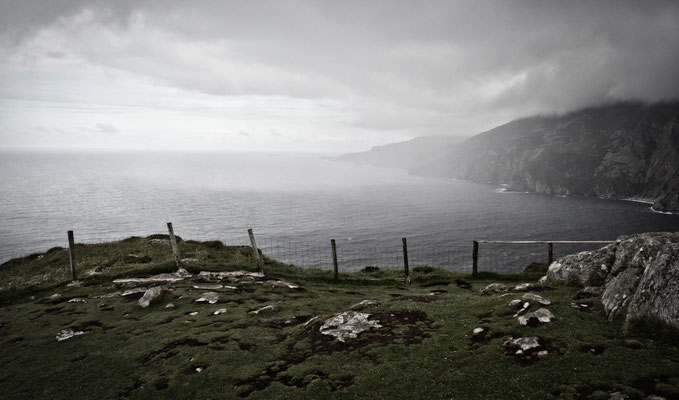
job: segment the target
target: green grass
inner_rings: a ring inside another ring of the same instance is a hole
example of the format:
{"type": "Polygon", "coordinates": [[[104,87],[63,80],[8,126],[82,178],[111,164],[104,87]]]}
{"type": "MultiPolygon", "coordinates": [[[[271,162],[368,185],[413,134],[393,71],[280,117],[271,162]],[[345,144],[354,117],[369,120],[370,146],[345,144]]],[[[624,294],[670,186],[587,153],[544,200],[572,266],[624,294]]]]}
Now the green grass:
{"type": "MultiPolygon", "coordinates": [[[[330,271],[302,269],[265,259],[265,274],[301,285],[302,290],[239,283],[237,290],[219,289],[220,302],[213,305],[193,303],[205,291],[192,288],[203,281],[198,277],[168,285],[162,297],[146,310],[125,298],[93,298],[133,286],[114,285],[111,280],[125,276],[143,276],[176,270],[168,244],[154,242],[147,238],[131,238],[119,242],[77,246],[77,260],[82,286],[69,286],[68,252],[59,250],[11,261],[0,266],[0,365],[0,397],[16,399],[133,398],[317,399],[326,398],[351,399],[378,398],[403,399],[605,399],[612,391],[622,391],[635,400],[654,393],[669,398],[679,398],[679,354],[675,331],[650,319],[636,321],[625,327],[623,321],[608,322],[597,298],[577,299],[592,306],[586,313],[569,307],[580,289],[567,286],[540,286],[541,294],[554,302],[548,307],[558,320],[540,327],[519,326],[506,304],[522,294],[483,296],[478,291],[491,282],[535,282],[540,273],[505,275],[482,273],[477,278],[433,268],[412,269],[412,285],[405,285],[401,270],[382,269],[378,271],[342,274],[336,283],[330,271]],[[384,328],[368,331],[342,344],[318,333],[322,321],[364,299],[379,300],[379,304],[362,308],[380,321],[384,328]],[[508,336],[538,336],[550,351],[547,357],[523,360],[504,350],[502,343],[508,336]],[[57,343],[56,332],[68,327],[88,333],[57,343]],[[471,340],[472,329],[485,326],[489,333],[481,340],[471,340]],[[250,311],[275,303],[277,310],[254,315],[250,311]],[[74,297],[86,298],[87,303],[68,303],[74,297]],[[215,316],[211,312],[224,307],[228,312],[215,316]],[[59,292],[59,298],[45,298],[59,292]]],[[[192,274],[201,271],[257,270],[249,247],[227,247],[218,242],[180,241],[181,256],[198,259],[185,266],[192,274]]]]}

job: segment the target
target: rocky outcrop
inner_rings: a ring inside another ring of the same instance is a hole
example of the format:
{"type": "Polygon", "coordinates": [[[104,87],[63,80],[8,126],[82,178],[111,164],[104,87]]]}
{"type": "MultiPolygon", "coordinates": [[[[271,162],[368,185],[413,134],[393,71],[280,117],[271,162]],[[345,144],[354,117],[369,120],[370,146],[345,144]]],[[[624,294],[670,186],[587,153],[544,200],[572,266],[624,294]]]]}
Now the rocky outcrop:
{"type": "Polygon", "coordinates": [[[570,283],[577,283],[584,286],[599,286],[604,289],[600,299],[610,320],[623,315],[628,318],[646,316],[654,316],[679,328],[679,233],[646,233],[638,235],[624,236],[617,239],[615,243],[599,250],[563,257],[549,266],[548,279],[570,283]]]}
{"type": "Polygon", "coordinates": [[[424,165],[412,168],[410,172],[421,175],[438,176],[495,184],[510,184],[510,190],[559,195],[590,196],[618,199],[647,199],[655,202],[653,208],[660,211],[679,211],[679,101],[650,105],[628,102],[581,110],[558,116],[532,117],[514,121],[475,136],[456,146],[451,147],[445,155],[424,165]]]}

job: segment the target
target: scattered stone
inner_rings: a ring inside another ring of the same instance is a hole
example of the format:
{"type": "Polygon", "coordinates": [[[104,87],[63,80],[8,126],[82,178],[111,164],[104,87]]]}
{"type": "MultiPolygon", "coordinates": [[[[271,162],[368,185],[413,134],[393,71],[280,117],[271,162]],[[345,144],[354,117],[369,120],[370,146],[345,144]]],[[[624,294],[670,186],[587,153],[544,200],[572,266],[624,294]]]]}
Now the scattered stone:
{"type": "Polygon", "coordinates": [[[651,395],[646,397],[645,396],[645,400],[667,400],[666,398],[661,396],[655,395],[651,395]]]}
{"type": "Polygon", "coordinates": [[[617,391],[619,392],[614,392],[610,394],[609,400],[627,400],[630,398],[622,392],[617,391]]]}
{"type": "Polygon", "coordinates": [[[490,294],[506,292],[508,291],[508,287],[505,285],[501,283],[491,283],[481,290],[481,294],[486,295],[490,295],[490,294]]]}
{"type": "Polygon", "coordinates": [[[521,307],[523,302],[519,299],[514,299],[516,300],[512,300],[508,305],[509,307],[513,309],[517,309],[521,307]]]}
{"type": "Polygon", "coordinates": [[[548,355],[550,353],[546,350],[542,350],[538,352],[537,351],[537,356],[539,357],[543,357],[548,355]]]}
{"type": "Polygon", "coordinates": [[[259,314],[260,312],[267,311],[273,311],[277,310],[277,307],[274,305],[268,305],[266,306],[261,308],[257,310],[251,311],[249,312],[252,314],[259,314]]]}
{"type": "Polygon", "coordinates": [[[382,327],[377,320],[369,320],[370,314],[353,311],[345,311],[326,320],[319,330],[320,330],[321,334],[328,335],[335,337],[337,341],[344,342],[350,338],[356,338],[358,334],[372,328],[380,328],[382,327]]]}
{"type": "Polygon", "coordinates": [[[588,304],[572,302],[570,303],[570,307],[579,311],[585,311],[589,310],[589,306],[588,304]]]}
{"type": "Polygon", "coordinates": [[[270,285],[273,287],[286,287],[290,289],[295,289],[299,288],[299,286],[282,280],[267,280],[262,282],[258,282],[256,283],[266,285],[270,285]]]}
{"type": "Polygon", "coordinates": [[[528,302],[523,302],[521,309],[520,309],[515,313],[513,317],[515,318],[527,311],[530,307],[530,303],[528,302]]]}
{"type": "Polygon", "coordinates": [[[548,277],[549,276],[545,275],[539,279],[538,282],[539,284],[543,284],[547,282],[548,278],[548,277]]]}
{"type": "Polygon", "coordinates": [[[163,288],[159,286],[158,287],[154,287],[150,288],[144,292],[144,295],[139,299],[138,303],[141,307],[145,308],[149,306],[152,301],[158,297],[159,297],[162,292],[163,288]]]}
{"type": "Polygon", "coordinates": [[[216,279],[231,279],[240,280],[244,279],[253,281],[255,280],[264,278],[264,274],[259,272],[240,271],[218,272],[204,271],[199,272],[199,276],[207,278],[216,279]]]}
{"type": "Polygon", "coordinates": [[[553,314],[548,310],[544,308],[540,308],[540,309],[522,316],[518,316],[518,320],[521,325],[529,325],[543,323],[549,323],[555,318],[553,314]]]}
{"type": "Polygon", "coordinates": [[[56,293],[52,295],[47,297],[47,299],[57,299],[61,297],[61,294],[57,293],[56,293]]]}
{"type": "Polygon", "coordinates": [[[216,290],[221,289],[225,286],[218,284],[209,284],[207,285],[194,285],[193,287],[194,289],[203,290],[216,290]]]}
{"type": "Polygon", "coordinates": [[[379,303],[377,300],[363,300],[360,302],[355,304],[350,307],[352,309],[359,308],[364,306],[380,304],[379,303]]]}
{"type": "Polygon", "coordinates": [[[200,367],[198,367],[194,370],[197,370],[195,371],[199,373],[202,372],[203,369],[200,367]]]}
{"type": "Polygon", "coordinates": [[[168,303],[165,307],[166,309],[170,309],[175,307],[176,306],[172,303],[168,303]]]}
{"type": "Polygon", "coordinates": [[[67,328],[62,330],[56,335],[56,340],[59,341],[63,341],[72,338],[72,337],[85,334],[87,332],[79,331],[75,331],[71,328],[67,328]]]}
{"type": "Polygon", "coordinates": [[[192,276],[185,269],[181,268],[177,272],[173,273],[165,273],[156,275],[146,278],[131,278],[117,279],[112,282],[115,284],[138,283],[168,282],[175,282],[183,280],[192,276]]]}
{"type": "Polygon", "coordinates": [[[127,290],[126,290],[123,292],[122,292],[121,296],[124,297],[139,293],[143,293],[146,292],[147,288],[143,287],[138,287],[140,288],[135,288],[127,290]]]}
{"type": "Polygon", "coordinates": [[[183,258],[179,260],[181,261],[179,262],[184,263],[191,263],[196,262],[199,260],[196,258],[183,258]]]}
{"type": "Polygon", "coordinates": [[[214,312],[213,311],[213,315],[219,315],[228,311],[227,310],[226,308],[222,308],[220,309],[219,309],[214,312]]]}
{"type": "Polygon", "coordinates": [[[77,281],[73,281],[67,284],[67,287],[74,287],[81,286],[82,282],[83,281],[75,280],[77,281]]]}
{"type": "Polygon", "coordinates": [[[109,293],[104,295],[96,296],[92,297],[96,299],[105,298],[111,298],[123,296],[121,292],[112,292],[114,293],[109,293]]]}
{"type": "Polygon", "coordinates": [[[527,293],[523,295],[523,299],[528,300],[535,301],[542,305],[550,305],[551,301],[548,299],[539,295],[538,295],[531,293],[527,293]]]}
{"type": "Polygon", "coordinates": [[[317,315],[310,319],[306,322],[304,324],[305,328],[307,326],[320,317],[321,316],[317,315]]]}
{"type": "Polygon", "coordinates": [[[512,291],[517,292],[526,292],[534,289],[535,286],[533,284],[529,283],[521,283],[523,284],[516,285],[512,290],[512,291]]]}
{"type": "Polygon", "coordinates": [[[73,298],[68,301],[70,303],[87,303],[86,299],[82,298],[79,298],[75,297],[77,298],[73,298]]]}
{"type": "Polygon", "coordinates": [[[503,347],[511,349],[518,349],[522,354],[527,352],[532,351],[538,350],[541,346],[538,337],[524,337],[516,338],[510,337],[503,342],[503,347]]]}
{"type": "Polygon", "coordinates": [[[202,303],[206,302],[210,304],[214,304],[218,302],[219,298],[218,294],[215,292],[205,292],[201,297],[195,300],[195,302],[202,303]]]}
{"type": "Polygon", "coordinates": [[[188,313],[189,316],[194,316],[198,314],[199,313],[195,311],[193,312],[188,313]]]}

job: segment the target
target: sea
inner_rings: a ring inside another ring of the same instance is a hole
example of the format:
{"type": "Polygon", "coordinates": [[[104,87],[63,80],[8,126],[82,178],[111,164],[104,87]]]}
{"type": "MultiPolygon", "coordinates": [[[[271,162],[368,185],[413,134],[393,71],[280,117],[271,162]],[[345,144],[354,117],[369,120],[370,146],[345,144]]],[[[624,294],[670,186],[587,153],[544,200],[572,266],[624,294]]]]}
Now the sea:
{"type": "MultiPolygon", "coordinates": [[[[679,231],[679,215],[653,212],[650,203],[508,192],[498,185],[413,176],[402,170],[336,162],[326,155],[271,153],[107,151],[51,151],[5,150],[0,153],[0,262],[67,244],[67,231],[73,229],[77,243],[94,243],[167,232],[166,222],[172,222],[175,233],[185,240],[220,240],[229,245],[249,245],[248,229],[253,229],[258,246],[268,257],[310,268],[332,268],[331,239],[336,239],[339,269],[349,271],[371,266],[383,268],[404,268],[403,241],[405,237],[410,267],[436,266],[458,271],[470,271],[473,240],[534,240],[538,241],[579,240],[615,240],[617,236],[652,231],[679,231]]],[[[479,270],[517,272],[533,262],[547,262],[546,244],[481,244],[479,250],[479,270]]],[[[603,246],[601,245],[554,245],[554,257],[603,246]]]]}

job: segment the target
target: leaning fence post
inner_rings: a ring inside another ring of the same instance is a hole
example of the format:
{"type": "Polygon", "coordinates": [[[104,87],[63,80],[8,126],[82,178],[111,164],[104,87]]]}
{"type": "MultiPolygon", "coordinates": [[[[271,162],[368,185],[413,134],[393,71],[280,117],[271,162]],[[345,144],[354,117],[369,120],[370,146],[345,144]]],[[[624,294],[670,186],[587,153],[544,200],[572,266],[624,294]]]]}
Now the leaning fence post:
{"type": "Polygon", "coordinates": [[[336,249],[336,243],[335,239],[331,239],[331,244],[333,261],[334,275],[334,279],[338,281],[338,265],[336,249]]]}
{"type": "Polygon", "coordinates": [[[410,284],[410,277],[409,270],[408,257],[407,246],[407,242],[406,238],[402,238],[403,250],[404,264],[404,268],[406,279],[406,284],[410,284]]]}
{"type": "Polygon", "coordinates": [[[260,258],[255,239],[252,229],[248,229],[249,238],[250,238],[251,245],[254,255],[259,272],[263,272],[263,268],[261,259],[260,258]]]}
{"type": "Polygon", "coordinates": [[[72,280],[76,282],[76,258],[75,249],[74,234],[72,230],[68,230],[67,233],[69,245],[69,254],[70,264],[72,275],[72,280]]]}
{"type": "Polygon", "coordinates": [[[478,241],[473,241],[473,255],[472,253],[473,259],[472,272],[472,276],[476,277],[478,273],[478,257],[479,245],[478,241]]]}
{"type": "Polygon", "coordinates": [[[548,264],[551,265],[553,261],[553,243],[548,243],[548,264]]]}
{"type": "Polygon", "coordinates": [[[175,236],[173,230],[172,223],[168,221],[167,225],[169,234],[169,238],[172,249],[175,262],[176,266],[178,269],[181,267],[180,258],[175,236]]]}

